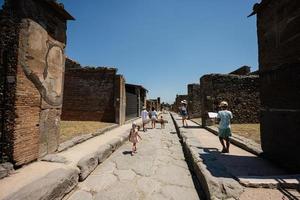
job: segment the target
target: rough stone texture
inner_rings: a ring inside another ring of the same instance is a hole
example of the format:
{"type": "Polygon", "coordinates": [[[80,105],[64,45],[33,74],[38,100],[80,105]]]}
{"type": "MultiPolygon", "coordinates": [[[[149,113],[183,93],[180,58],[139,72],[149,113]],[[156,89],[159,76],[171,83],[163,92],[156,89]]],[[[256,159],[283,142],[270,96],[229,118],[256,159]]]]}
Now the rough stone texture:
{"type": "Polygon", "coordinates": [[[296,0],[285,0],[271,1],[263,0],[259,6],[256,6],[255,12],[257,12],[257,25],[259,52],[259,60],[261,100],[262,107],[261,118],[261,141],[263,150],[266,156],[294,171],[300,173],[300,158],[298,154],[300,151],[300,95],[300,44],[300,1],[296,0]]]}
{"type": "Polygon", "coordinates": [[[101,163],[110,155],[111,155],[112,151],[113,151],[111,145],[105,144],[107,145],[103,145],[100,147],[99,148],[97,152],[98,158],[98,162],[101,163]]]}
{"type": "Polygon", "coordinates": [[[114,105],[115,85],[115,81],[116,73],[117,69],[113,68],[98,67],[96,68],[89,67],[73,68],[67,67],[65,73],[64,95],[63,99],[62,120],[83,121],[94,121],[115,122],[115,109],[114,105]]]}
{"type": "Polygon", "coordinates": [[[98,157],[97,153],[93,153],[91,154],[86,156],[80,160],[79,161],[77,165],[79,168],[80,169],[79,180],[82,181],[97,167],[98,163],[98,157]]]}
{"type": "Polygon", "coordinates": [[[220,101],[227,101],[229,104],[229,109],[233,114],[233,118],[232,123],[259,123],[259,111],[260,107],[259,92],[259,77],[255,75],[249,75],[245,76],[226,74],[210,74],[202,76],[200,80],[201,90],[201,102],[202,124],[205,125],[208,118],[207,112],[218,112],[220,101]]]}
{"type": "Polygon", "coordinates": [[[201,97],[200,84],[189,84],[188,87],[188,105],[189,117],[192,118],[196,118],[201,117],[201,97]]]}
{"type": "Polygon", "coordinates": [[[0,179],[1,179],[8,176],[9,175],[14,171],[13,165],[10,163],[7,162],[5,163],[0,164],[0,179]]]}
{"type": "Polygon", "coordinates": [[[56,170],[50,173],[46,176],[26,186],[13,195],[3,199],[4,200],[20,200],[47,199],[60,199],[66,194],[69,192],[77,185],[78,177],[76,170],[67,170],[59,169],[61,170],[56,170]]]}
{"type": "Polygon", "coordinates": [[[54,163],[36,162],[20,169],[17,172],[10,176],[1,180],[0,183],[1,190],[0,193],[0,199],[5,200],[34,200],[41,199],[39,200],[54,199],[62,199],[63,196],[69,192],[77,185],[78,181],[78,169],[72,167],[68,167],[62,164],[54,163]]]}
{"type": "Polygon", "coordinates": [[[68,162],[66,158],[57,154],[49,154],[47,155],[40,160],[43,161],[52,162],[59,163],[66,163],[68,162]]]}
{"type": "MultiPolygon", "coordinates": [[[[65,200],[71,200],[78,196],[78,192],[87,192],[93,196],[93,199],[105,200],[106,199],[126,199],[130,200],[143,199],[147,200],[158,199],[171,199],[175,200],[188,199],[200,199],[193,183],[192,178],[184,158],[181,145],[176,134],[174,134],[175,129],[172,123],[167,123],[165,129],[150,129],[145,134],[141,133],[143,139],[138,145],[138,153],[133,156],[130,155],[131,143],[128,142],[122,146],[92,172],[90,176],[84,181],[78,184],[77,191],[65,200]]],[[[163,116],[170,121],[169,114],[163,116]]]]}
{"type": "Polygon", "coordinates": [[[252,69],[248,66],[243,66],[239,68],[229,73],[229,74],[240,75],[246,75],[250,74],[251,70],[252,69]]]}
{"type": "Polygon", "coordinates": [[[41,156],[56,150],[58,145],[57,137],[58,133],[62,100],[62,91],[64,67],[65,58],[64,53],[66,38],[66,20],[73,19],[64,9],[55,2],[45,1],[21,0],[16,2],[11,0],[6,0],[3,11],[0,11],[1,24],[0,53],[1,69],[3,73],[1,84],[1,106],[6,105],[1,110],[1,115],[8,120],[1,122],[1,130],[4,130],[1,143],[4,143],[4,149],[0,151],[5,153],[4,157],[13,162],[17,166],[25,164],[34,160],[41,156]],[[45,113],[51,113],[47,118],[45,113]]]}

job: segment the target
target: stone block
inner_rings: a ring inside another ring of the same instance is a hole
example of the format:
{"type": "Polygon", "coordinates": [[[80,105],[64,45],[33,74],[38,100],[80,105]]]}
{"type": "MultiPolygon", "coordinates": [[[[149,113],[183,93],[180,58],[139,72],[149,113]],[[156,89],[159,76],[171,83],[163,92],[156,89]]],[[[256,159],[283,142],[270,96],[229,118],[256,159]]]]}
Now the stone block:
{"type": "Polygon", "coordinates": [[[82,181],[97,167],[98,163],[98,154],[96,153],[92,153],[88,155],[87,155],[83,158],[80,159],[77,165],[79,167],[80,171],[79,176],[79,180],[82,181]]]}

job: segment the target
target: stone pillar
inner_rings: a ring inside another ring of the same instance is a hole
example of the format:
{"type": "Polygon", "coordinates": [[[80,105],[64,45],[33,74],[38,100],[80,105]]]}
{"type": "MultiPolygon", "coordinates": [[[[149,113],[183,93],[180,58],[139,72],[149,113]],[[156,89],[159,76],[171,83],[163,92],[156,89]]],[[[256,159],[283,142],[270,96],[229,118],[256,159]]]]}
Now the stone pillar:
{"type": "MultiPolygon", "coordinates": [[[[66,21],[73,18],[64,10],[62,6],[54,1],[48,1],[18,0],[20,1],[7,0],[4,5],[4,9],[1,14],[1,23],[7,22],[7,28],[12,31],[5,37],[0,39],[9,41],[9,45],[15,45],[10,50],[9,54],[10,56],[6,70],[9,76],[8,80],[5,84],[5,105],[11,105],[4,108],[8,119],[3,126],[4,133],[10,150],[9,160],[18,166],[28,163],[46,154],[56,151],[59,140],[59,126],[62,100],[65,57],[64,52],[66,41],[66,21]],[[14,87],[9,90],[10,86],[14,87]]],[[[5,42],[1,42],[0,51],[8,48],[5,42]]],[[[0,29],[1,34],[6,30],[0,29]]]]}
{"type": "Polygon", "coordinates": [[[261,112],[261,134],[262,148],[265,155],[280,164],[299,173],[300,171],[300,112],[300,44],[300,0],[286,0],[268,1],[264,0],[259,4],[254,7],[257,14],[257,21],[259,52],[259,60],[261,100],[262,107],[261,112]]]}
{"type": "Polygon", "coordinates": [[[126,116],[126,96],[125,81],[124,77],[121,75],[117,75],[115,79],[115,122],[120,125],[125,124],[126,116]]]}

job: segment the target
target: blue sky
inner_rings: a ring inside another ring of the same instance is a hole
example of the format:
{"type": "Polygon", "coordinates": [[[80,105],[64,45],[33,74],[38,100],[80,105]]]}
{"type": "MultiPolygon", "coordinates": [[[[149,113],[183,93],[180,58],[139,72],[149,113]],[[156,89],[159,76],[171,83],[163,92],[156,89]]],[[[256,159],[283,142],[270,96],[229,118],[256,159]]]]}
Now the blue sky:
{"type": "Polygon", "coordinates": [[[258,66],[256,26],[256,17],[246,18],[252,9],[253,4],[260,0],[124,0],[60,0],[68,11],[77,19],[68,23],[68,32],[67,55],[83,65],[110,66],[118,68],[118,72],[124,75],[128,83],[140,84],[148,89],[150,98],[160,96],[162,101],[173,102],[177,94],[187,94],[187,83],[198,83],[201,76],[208,73],[227,73],[243,65],[250,65],[254,71],[258,66]]]}

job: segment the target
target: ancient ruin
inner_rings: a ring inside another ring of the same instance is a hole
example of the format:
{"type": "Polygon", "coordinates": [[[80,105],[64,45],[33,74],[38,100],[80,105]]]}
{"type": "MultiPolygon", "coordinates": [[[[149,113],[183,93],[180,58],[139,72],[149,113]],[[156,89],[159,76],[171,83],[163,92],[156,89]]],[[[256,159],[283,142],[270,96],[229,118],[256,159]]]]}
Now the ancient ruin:
{"type": "Polygon", "coordinates": [[[147,99],[146,102],[146,109],[149,111],[153,108],[158,111],[162,110],[161,109],[161,105],[160,98],[159,96],[157,99],[147,99]]]}
{"type": "Polygon", "coordinates": [[[200,84],[188,84],[188,97],[187,102],[188,100],[188,105],[189,117],[192,118],[196,118],[201,117],[201,91],[200,84]]]}
{"type": "Polygon", "coordinates": [[[124,112],[120,112],[123,108],[119,106],[121,108],[116,107],[117,103],[125,107],[127,103],[119,103],[124,101],[125,96],[123,93],[125,86],[125,82],[123,77],[117,74],[117,68],[97,67],[81,67],[77,62],[67,59],[66,65],[65,78],[64,91],[62,115],[62,119],[68,121],[93,121],[114,122],[112,123],[118,122],[117,118],[125,118],[120,116],[126,114],[124,112]],[[118,109],[120,114],[115,110],[118,109]]]}
{"type": "Polygon", "coordinates": [[[298,153],[300,152],[300,72],[300,63],[299,59],[300,51],[300,1],[295,0],[275,1],[264,0],[259,4],[254,5],[254,14],[257,13],[257,26],[259,50],[259,71],[261,84],[260,89],[261,93],[260,97],[262,106],[261,113],[261,133],[262,147],[265,155],[282,165],[299,172],[300,168],[300,157],[298,153]]]}
{"type": "Polygon", "coordinates": [[[209,74],[201,77],[200,81],[201,91],[201,105],[202,121],[202,125],[205,126],[208,119],[207,112],[217,112],[219,108],[219,103],[222,101],[227,101],[229,104],[229,108],[232,112],[234,117],[231,123],[259,123],[259,110],[260,106],[259,93],[259,77],[256,75],[245,75],[223,74],[209,74]]]}
{"type": "Polygon", "coordinates": [[[66,43],[66,28],[67,20],[75,19],[59,4],[54,1],[14,0],[6,0],[0,14],[0,46],[1,94],[0,98],[1,114],[1,160],[7,160],[12,162],[17,166],[25,164],[37,159],[39,157],[55,151],[58,145],[58,134],[63,95],[63,89],[65,57],[64,51],[66,43]]]}

